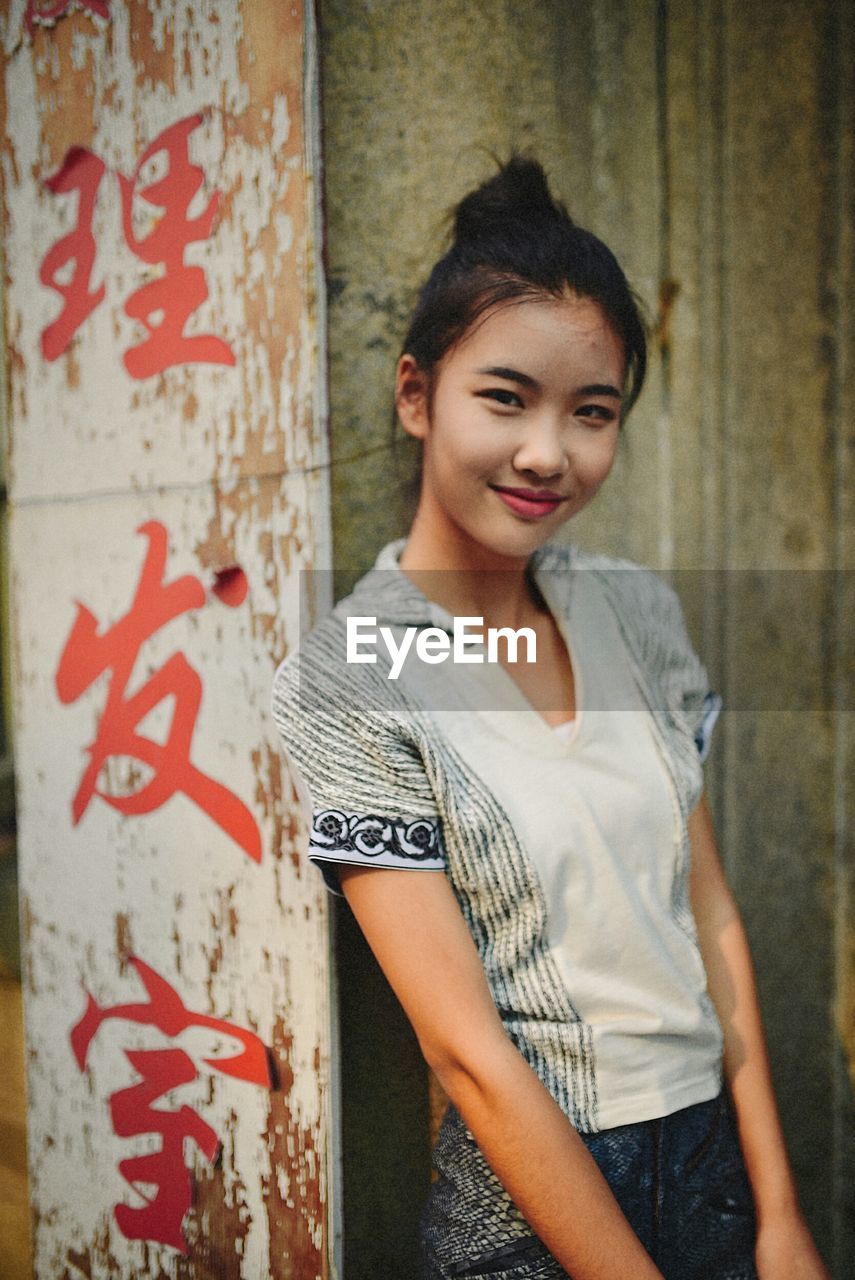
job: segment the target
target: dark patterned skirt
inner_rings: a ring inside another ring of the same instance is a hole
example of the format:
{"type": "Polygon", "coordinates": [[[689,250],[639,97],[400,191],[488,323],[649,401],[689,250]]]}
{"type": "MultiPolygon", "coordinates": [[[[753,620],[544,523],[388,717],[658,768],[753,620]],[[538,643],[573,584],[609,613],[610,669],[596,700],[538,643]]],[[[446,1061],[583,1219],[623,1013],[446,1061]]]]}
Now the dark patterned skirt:
{"type": "MultiPolygon", "coordinates": [[[[756,1224],[752,1195],[738,1139],[735,1116],[725,1088],[716,1099],[686,1107],[667,1116],[581,1136],[602,1171],[631,1226],[667,1280],[757,1280],[754,1259],[756,1224]]],[[[431,1190],[422,1219],[423,1280],[454,1280],[470,1276],[486,1280],[564,1280],[568,1275],[533,1233],[492,1172],[456,1110],[451,1106],[442,1125],[434,1154],[438,1177],[431,1190]]]]}

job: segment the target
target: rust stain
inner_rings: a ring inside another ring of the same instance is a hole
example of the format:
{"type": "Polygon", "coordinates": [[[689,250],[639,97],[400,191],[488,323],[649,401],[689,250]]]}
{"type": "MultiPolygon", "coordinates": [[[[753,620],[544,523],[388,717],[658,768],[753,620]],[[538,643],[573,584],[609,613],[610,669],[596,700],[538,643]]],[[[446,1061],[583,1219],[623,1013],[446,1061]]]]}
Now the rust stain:
{"type": "MultiPolygon", "coordinates": [[[[277,862],[274,865],[274,877],[275,899],[276,905],[282,919],[286,917],[289,909],[287,903],[287,892],[283,892],[283,878],[281,864],[277,862]]],[[[287,890],[287,884],[284,888],[287,890]]]]}
{"type": "Polygon", "coordinates": [[[28,895],[24,894],[21,900],[22,924],[24,941],[28,944],[32,941],[32,934],[33,928],[36,918],[31,906],[30,900],[28,895]]]}
{"type": "Polygon", "coordinates": [[[316,1128],[301,1125],[288,1102],[294,1078],[291,1065],[292,1037],[280,1018],[274,1025],[272,1046],[280,1087],[272,1094],[265,1135],[269,1161],[269,1174],[262,1178],[264,1203],[268,1221],[272,1280],[326,1280],[326,1234],[322,1190],[322,1161],[316,1128]]]}
{"type": "Polygon", "coordinates": [[[165,1272],[156,1260],[152,1260],[151,1255],[152,1251],[147,1243],[143,1242],[142,1246],[144,1259],[142,1275],[147,1280],[173,1280],[173,1278],[165,1272]],[[157,1271],[152,1270],[154,1266],[157,1266],[157,1271]]]}
{"type": "MultiPolygon", "coordinates": [[[[218,218],[226,222],[234,221],[234,210],[240,196],[244,189],[244,173],[239,171],[229,184],[226,184],[220,192],[220,202],[218,208],[218,218]]],[[[226,151],[235,138],[240,137],[240,131],[236,123],[236,117],[222,104],[220,108],[220,117],[225,136],[225,145],[226,151]]],[[[224,85],[223,94],[227,91],[224,85]]]]}
{"type": "MultiPolygon", "coordinates": [[[[203,537],[194,545],[194,554],[202,569],[216,573],[232,567],[236,562],[235,530],[242,522],[260,530],[254,562],[265,567],[269,575],[268,586],[277,599],[281,594],[276,552],[286,561],[290,555],[290,540],[285,537],[275,541],[268,529],[274,512],[278,483],[275,477],[256,486],[242,484],[226,495],[217,484],[212,489],[214,508],[203,537]]],[[[274,858],[281,859],[287,850],[291,865],[298,875],[303,872],[298,850],[300,831],[296,791],[290,787],[287,806],[283,802],[282,765],[278,752],[265,745],[252,751],[251,758],[255,780],[255,799],[263,814],[273,824],[270,845],[274,858]]],[[[282,649],[278,616],[251,608],[250,619],[253,635],[261,639],[273,662],[282,649]]]]}
{"type": "Polygon", "coordinates": [[[116,98],[119,88],[118,81],[114,80],[105,86],[101,96],[100,107],[101,111],[106,112],[113,108],[116,104],[116,98]]]}
{"type": "Polygon", "coordinates": [[[91,1256],[89,1252],[78,1252],[70,1248],[67,1255],[67,1262],[76,1267],[80,1275],[86,1277],[86,1280],[91,1280],[92,1276],[92,1269],[91,1256]]]}
{"type": "Polygon", "coordinates": [[[674,307],[680,288],[679,282],[669,277],[660,281],[658,311],[655,336],[662,353],[665,354],[671,350],[672,333],[671,326],[674,307]]]}
{"type": "Polygon", "coordinates": [[[299,877],[302,867],[299,852],[299,840],[302,828],[299,817],[299,801],[296,790],[289,778],[289,792],[287,804],[283,803],[283,775],[286,771],[279,751],[266,745],[252,753],[253,768],[257,779],[255,801],[266,819],[272,822],[271,853],[275,859],[281,860],[287,851],[291,863],[299,877]]]}
{"type": "MultiPolygon", "coordinates": [[[[227,935],[232,941],[237,937],[239,920],[233,902],[236,885],[232,884],[225,888],[216,890],[217,908],[209,913],[211,933],[215,940],[212,946],[201,945],[206,957],[209,972],[205,984],[210,1010],[215,1011],[215,1004],[213,987],[215,978],[221,967],[225,952],[224,939],[227,935]]],[[[216,1010],[222,1015],[222,1009],[216,1010]]]]}
{"type": "Polygon", "coordinates": [[[119,958],[120,968],[120,973],[124,976],[127,970],[128,958],[135,953],[129,923],[129,918],[126,914],[117,913],[115,931],[116,939],[116,951],[119,958]]]}
{"type": "MultiPolygon", "coordinates": [[[[194,552],[201,567],[216,571],[231,567],[237,560],[234,541],[235,531],[240,525],[258,530],[254,562],[265,569],[267,586],[276,599],[281,598],[282,589],[291,572],[294,557],[302,564],[300,552],[302,544],[299,534],[300,512],[287,513],[293,525],[289,533],[274,540],[269,530],[274,521],[281,522],[283,512],[279,509],[281,477],[275,475],[263,477],[256,486],[245,482],[226,494],[216,483],[212,487],[214,509],[204,536],[194,545],[194,552]]],[[[262,640],[272,662],[278,661],[284,647],[279,615],[253,609],[250,614],[253,637],[262,640]]]]}
{"type": "MultiPolygon", "coordinates": [[[[79,1251],[72,1248],[67,1249],[63,1260],[64,1264],[61,1280],[80,1280],[81,1275],[88,1279],[96,1275],[99,1280],[118,1280],[122,1275],[123,1271],[117,1258],[110,1248],[110,1238],[111,1230],[109,1217],[105,1216],[99,1229],[90,1247],[79,1251]],[[74,1266],[75,1270],[70,1272],[69,1268],[74,1266]]],[[[138,1280],[144,1280],[142,1274],[138,1280]]]]}
{"type": "Polygon", "coordinates": [[[214,484],[212,492],[214,503],[214,510],[208,524],[205,536],[194,544],[193,552],[200,566],[206,570],[219,571],[235,563],[236,553],[233,534],[229,536],[225,530],[226,521],[225,516],[232,503],[223,494],[219,486],[214,484]]]}
{"type": "MultiPolygon", "coordinates": [[[[303,28],[302,4],[291,5],[284,3],[273,7],[262,4],[245,4],[242,8],[242,21],[244,38],[238,51],[239,78],[242,82],[253,86],[252,100],[241,117],[241,130],[252,147],[263,147],[269,138],[266,111],[279,93],[285,93],[290,103],[300,103],[302,94],[303,28]]],[[[302,135],[296,140],[302,150],[302,135]]],[[[294,129],[298,128],[299,122],[294,119],[294,129]]]]}
{"type": "MultiPolygon", "coordinates": [[[[0,149],[7,156],[14,167],[13,172],[13,184],[18,186],[19,180],[16,162],[14,142],[11,130],[5,128],[0,143],[0,149]]],[[[9,118],[5,65],[4,66],[4,74],[0,76],[0,118],[4,122],[9,122],[9,118]]],[[[3,223],[4,228],[9,227],[8,206],[4,200],[3,223]]]]}
{"type": "Polygon", "coordinates": [[[39,28],[34,32],[31,56],[37,100],[41,108],[41,140],[40,171],[35,176],[41,183],[60,166],[69,148],[93,137],[96,123],[94,86],[95,72],[93,48],[88,44],[85,59],[73,58],[72,53],[78,35],[91,38],[94,28],[90,19],[81,11],[72,11],[62,22],[51,28],[39,28]]]}
{"type": "Polygon", "coordinates": [[[130,5],[130,33],[131,51],[136,67],[135,84],[142,95],[147,95],[160,84],[173,96],[176,90],[174,36],[172,22],[165,23],[163,49],[156,47],[154,35],[154,15],[146,3],[130,5]]]}
{"type": "MultiPolygon", "coordinates": [[[[171,1273],[163,1269],[158,1261],[148,1262],[148,1251],[146,1251],[146,1265],[148,1266],[150,1274],[150,1280],[173,1280],[171,1273]],[[156,1270],[151,1269],[156,1266],[156,1270]]],[[[137,1277],[133,1277],[133,1280],[137,1280],[137,1277]]]]}
{"type": "Polygon", "coordinates": [[[183,965],[182,954],[183,938],[176,922],[170,934],[170,938],[174,946],[175,966],[176,972],[180,977],[183,973],[183,965]]]}
{"type": "Polygon", "coordinates": [[[76,354],[74,342],[72,343],[67,350],[64,363],[66,379],[69,389],[72,391],[80,387],[80,366],[76,354]]]}
{"type": "Polygon", "coordinates": [[[193,1203],[183,1225],[188,1247],[187,1255],[176,1259],[176,1280],[241,1280],[241,1266],[246,1240],[252,1224],[246,1193],[246,1187],[237,1170],[236,1151],[237,1115],[232,1109],[225,1124],[221,1149],[213,1165],[202,1164],[193,1172],[193,1203]]]}
{"type": "MultiPolygon", "coordinates": [[[[274,15],[263,6],[248,5],[241,11],[245,37],[238,51],[241,81],[254,86],[251,101],[239,117],[224,112],[226,147],[237,134],[252,150],[264,155],[275,154],[280,193],[273,211],[251,242],[247,231],[243,233],[246,260],[259,253],[266,267],[260,279],[236,279],[236,286],[242,290],[249,349],[265,352],[271,393],[269,410],[260,414],[248,431],[240,460],[243,474],[277,474],[285,470],[286,430],[296,443],[307,438],[312,427],[309,403],[294,401],[297,421],[289,424],[282,419],[281,387],[285,381],[294,382],[294,369],[288,379],[289,366],[297,364],[300,329],[308,292],[306,185],[300,181],[304,143],[300,105],[302,92],[302,6],[281,5],[274,15]],[[288,112],[288,131],[285,143],[274,144],[275,119],[284,99],[288,112]],[[292,234],[290,251],[282,252],[277,221],[290,221],[292,234]]],[[[258,389],[249,381],[253,374],[249,368],[244,374],[246,403],[259,403],[258,389]]],[[[222,216],[230,215],[226,205],[222,216]]]]}
{"type": "Polygon", "coordinates": [[[7,335],[6,350],[7,365],[9,373],[10,403],[10,440],[7,464],[11,467],[15,456],[14,447],[15,442],[14,428],[20,422],[22,429],[27,420],[26,375],[26,366],[21,349],[21,320],[18,316],[14,334],[7,335]]]}

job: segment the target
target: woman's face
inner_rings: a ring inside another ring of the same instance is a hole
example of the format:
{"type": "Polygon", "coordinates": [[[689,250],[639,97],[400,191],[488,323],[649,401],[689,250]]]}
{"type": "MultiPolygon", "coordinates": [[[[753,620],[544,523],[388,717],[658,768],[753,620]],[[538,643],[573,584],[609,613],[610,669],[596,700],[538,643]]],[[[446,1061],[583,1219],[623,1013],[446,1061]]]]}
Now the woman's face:
{"type": "Polygon", "coordinates": [[[612,468],[616,452],[625,369],[623,346],[598,303],[575,295],[559,300],[529,301],[499,306],[479,322],[441,359],[436,371],[432,406],[428,406],[428,379],[410,355],[400,358],[395,402],[404,429],[423,441],[422,485],[417,522],[421,533],[441,549],[454,547],[473,560],[524,560],[592,499],[612,468]]]}

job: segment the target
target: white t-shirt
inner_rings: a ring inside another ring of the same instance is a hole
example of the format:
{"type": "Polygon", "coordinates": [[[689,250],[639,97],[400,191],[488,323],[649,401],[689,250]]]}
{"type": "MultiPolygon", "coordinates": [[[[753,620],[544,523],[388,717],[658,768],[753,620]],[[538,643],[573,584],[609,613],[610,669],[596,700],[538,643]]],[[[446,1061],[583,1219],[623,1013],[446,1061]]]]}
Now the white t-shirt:
{"type": "Polygon", "coordinates": [[[469,695],[482,706],[466,713],[445,709],[431,712],[438,729],[473,773],[498,797],[535,869],[548,905],[548,950],[580,1019],[589,1026],[596,1069],[599,1124],[605,1128],[659,1115],[716,1096],[720,1088],[721,1029],[706,992],[706,977],[693,924],[673,911],[677,857],[679,810],[671,781],[656,742],[651,714],[636,686],[616,620],[594,575],[579,573],[563,614],[554,613],[571,655],[576,695],[576,718],[555,730],[532,708],[502,666],[448,669],[447,679],[458,685],[461,705],[469,695]],[[495,712],[483,706],[489,686],[496,685],[495,712]]]}

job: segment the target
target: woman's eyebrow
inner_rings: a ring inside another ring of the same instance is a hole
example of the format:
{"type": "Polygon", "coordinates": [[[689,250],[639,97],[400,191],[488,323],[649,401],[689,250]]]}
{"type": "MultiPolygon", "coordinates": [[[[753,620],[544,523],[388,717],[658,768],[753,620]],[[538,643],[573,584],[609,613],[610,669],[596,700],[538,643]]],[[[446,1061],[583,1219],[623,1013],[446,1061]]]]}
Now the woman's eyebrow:
{"type": "Polygon", "coordinates": [[[619,389],[610,384],[590,384],[579,388],[577,394],[584,395],[595,395],[610,396],[621,400],[623,397],[619,389]]]}
{"type": "Polygon", "coordinates": [[[477,369],[479,374],[492,376],[517,383],[523,386],[539,389],[540,384],[531,376],[508,367],[498,366],[493,366],[477,369]]]}
{"type": "MultiPolygon", "coordinates": [[[[491,366],[478,369],[477,374],[497,377],[504,380],[511,381],[523,386],[538,390],[540,386],[539,382],[531,376],[513,368],[502,366],[491,366]]],[[[608,396],[619,400],[623,399],[622,392],[612,384],[593,383],[577,388],[575,394],[583,396],[608,396]]]]}

